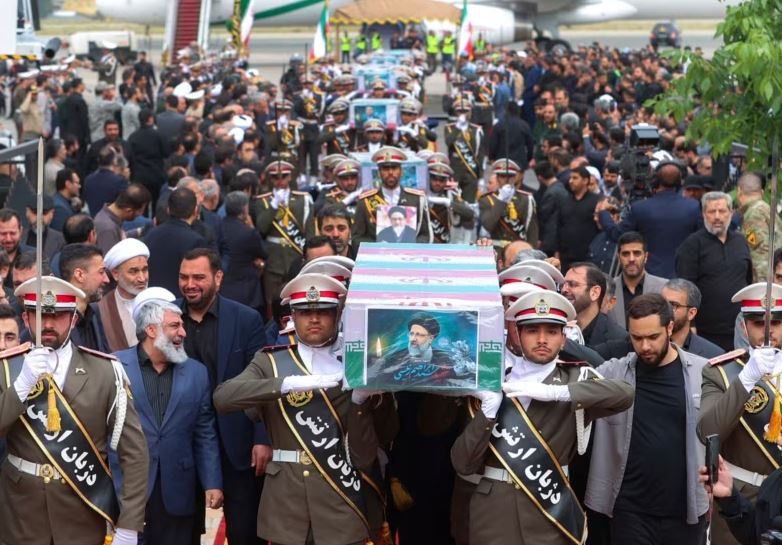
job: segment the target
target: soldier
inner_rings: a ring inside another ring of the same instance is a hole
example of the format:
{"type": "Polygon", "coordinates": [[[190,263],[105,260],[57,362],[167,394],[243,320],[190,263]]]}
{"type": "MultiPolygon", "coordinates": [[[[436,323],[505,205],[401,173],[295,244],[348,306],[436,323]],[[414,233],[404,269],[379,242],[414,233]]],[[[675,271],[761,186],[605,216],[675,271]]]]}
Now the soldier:
{"type": "Polygon", "coordinates": [[[261,203],[256,219],[256,227],[265,239],[268,258],[263,277],[265,297],[269,305],[278,295],[285,277],[293,263],[303,255],[306,240],[315,235],[314,206],[310,193],[291,190],[290,185],[294,168],[290,163],[283,161],[274,161],[267,166],[264,173],[272,185],[273,190],[258,197],[261,203]]]}
{"type": "Polygon", "coordinates": [[[401,148],[416,152],[428,148],[431,142],[435,142],[437,138],[436,133],[428,128],[423,121],[419,118],[421,111],[421,104],[413,98],[406,98],[400,102],[400,112],[402,125],[397,129],[398,137],[396,145],[401,148]]]}
{"type": "Polygon", "coordinates": [[[384,146],[388,144],[390,139],[386,131],[385,124],[379,119],[369,119],[364,123],[363,130],[363,141],[356,146],[355,152],[363,152],[374,153],[384,146]]]}
{"type": "MultiPolygon", "coordinates": [[[[633,403],[633,388],[622,380],[581,380],[581,375],[589,375],[584,362],[568,363],[559,360],[558,355],[566,339],[563,329],[567,322],[575,318],[575,308],[562,296],[552,291],[534,291],[521,296],[506,312],[506,319],[515,322],[524,356],[514,363],[503,386],[504,393],[481,391],[476,393],[481,405],[469,404],[471,420],[452,448],[451,457],[455,470],[464,475],[479,473],[481,478],[469,506],[469,543],[488,545],[514,543],[559,544],[582,543],[586,537],[586,517],[567,479],[567,465],[575,455],[580,434],[573,411],[583,411],[581,425],[591,420],[626,410],[633,403]]],[[[579,450],[586,445],[578,444],[579,450]]]]}
{"type": "Polygon", "coordinates": [[[455,177],[459,183],[464,199],[471,203],[476,201],[478,186],[478,181],[483,175],[484,150],[483,131],[480,126],[469,122],[471,106],[468,100],[462,96],[454,101],[453,108],[458,117],[456,122],[448,123],[445,128],[445,141],[448,148],[449,162],[455,173],[455,177]]]}
{"type": "Polygon", "coordinates": [[[320,148],[318,141],[319,131],[319,125],[325,106],[324,96],[313,88],[314,80],[310,75],[304,74],[301,78],[303,89],[294,99],[294,111],[298,120],[302,123],[301,145],[299,170],[303,176],[308,172],[306,162],[308,157],[310,163],[309,174],[311,182],[316,181],[318,174],[318,159],[320,148]]]}
{"type": "Polygon", "coordinates": [[[381,187],[367,191],[359,195],[352,230],[353,242],[357,245],[364,241],[375,242],[377,235],[377,211],[379,206],[388,205],[406,207],[412,207],[416,209],[416,238],[418,242],[432,242],[426,196],[421,190],[400,187],[402,164],[407,158],[403,151],[393,147],[388,146],[381,149],[372,156],[372,160],[378,165],[379,173],[381,180],[381,187]]]}
{"type": "MultiPolygon", "coordinates": [[[[750,285],[738,291],[730,301],[740,304],[747,337],[752,350],[739,349],[711,359],[703,371],[702,391],[698,432],[701,440],[714,433],[720,436],[720,452],[733,475],[736,488],[746,497],[754,502],[760,486],[766,477],[782,464],[782,451],[774,444],[763,440],[772,412],[779,383],[772,379],[764,379],[782,371],[782,358],[777,351],[782,345],[782,285],[772,284],[772,299],[774,303],[771,310],[770,348],[764,348],[764,323],[766,288],[768,284],[764,282],[750,285]]],[[[713,543],[717,545],[737,543],[720,516],[712,520],[713,543]]]]}
{"type": "Polygon", "coordinates": [[[538,241],[538,224],[534,198],[531,194],[516,188],[522,172],[516,163],[508,159],[499,159],[492,164],[492,172],[496,176],[499,188],[481,196],[479,203],[480,217],[482,228],[486,230],[489,237],[495,240],[507,241],[524,240],[536,248],[538,241]]]}
{"type": "MultiPolygon", "coordinates": [[[[107,523],[115,528],[113,544],[135,545],[144,525],[149,460],[146,442],[133,403],[128,401],[128,388],[121,362],[111,356],[73,345],[69,338],[75,321],[77,301],[86,299],[83,292],[61,279],[45,275],[41,280],[41,347],[34,348],[28,343],[1,353],[3,372],[0,376],[0,436],[7,440],[8,455],[0,480],[0,525],[3,543],[42,545],[99,545],[105,543],[107,523]],[[123,475],[123,488],[117,498],[107,459],[109,447],[116,451],[123,475]]],[[[23,321],[32,332],[36,326],[36,278],[19,285],[14,294],[24,303],[23,321]]]]}
{"type": "Polygon", "coordinates": [[[336,186],[334,174],[334,169],[337,164],[343,160],[347,159],[347,155],[337,154],[331,154],[323,157],[320,161],[321,165],[320,173],[320,180],[317,187],[321,192],[326,191],[336,186]]]}
{"type": "Polygon", "coordinates": [[[426,198],[429,204],[429,216],[434,242],[439,243],[449,243],[451,239],[451,227],[460,226],[466,229],[474,228],[474,211],[461,197],[461,193],[456,182],[453,178],[453,170],[445,163],[430,163],[429,167],[429,185],[430,191],[426,198]]]}
{"type": "Polygon", "coordinates": [[[114,53],[117,46],[118,45],[112,42],[104,41],[102,44],[102,55],[99,61],[93,68],[98,72],[98,79],[106,84],[115,85],[116,81],[116,72],[118,64],[118,61],[114,53]]]}
{"type": "Polygon", "coordinates": [[[321,132],[318,141],[319,145],[326,144],[326,154],[339,154],[346,155],[352,151],[355,144],[356,132],[347,122],[347,116],[349,108],[349,102],[344,99],[337,99],[329,106],[327,110],[332,119],[324,124],[321,128],[321,132]]]}
{"type": "MultiPolygon", "coordinates": [[[[750,249],[754,280],[758,282],[767,281],[768,252],[774,250],[770,248],[770,206],[763,198],[764,182],[760,174],[753,172],[747,172],[740,177],[737,184],[737,200],[740,206],[739,211],[741,218],[742,231],[746,238],[750,249]]],[[[778,220],[775,225],[775,238],[777,248],[782,242],[782,226],[778,220]]]]}
{"type": "Polygon", "coordinates": [[[487,78],[488,70],[487,64],[480,60],[476,65],[476,71],[478,78],[472,86],[473,97],[474,99],[472,120],[483,128],[485,134],[492,128],[494,117],[494,103],[495,87],[491,80],[487,78]]]}
{"type": "Polygon", "coordinates": [[[302,122],[290,119],[292,104],[289,100],[284,99],[275,103],[276,118],[266,122],[264,129],[264,139],[267,156],[274,159],[280,159],[294,165],[298,165],[299,149],[301,142],[302,122]]]}
{"type": "Polygon", "coordinates": [[[377,397],[370,401],[369,393],[357,390],[347,391],[342,388],[344,365],[339,357],[336,344],[341,301],[347,291],[341,282],[322,274],[302,274],[286,285],[280,296],[289,300],[297,343],[291,346],[273,346],[258,352],[248,367],[241,374],[219,386],[214,393],[214,403],[219,414],[243,410],[250,411],[267,425],[273,449],[273,456],[266,468],[266,477],[258,514],[258,529],[260,536],[274,544],[313,543],[363,544],[379,530],[382,522],[375,482],[363,475],[373,467],[383,433],[378,438],[373,419],[382,412],[386,426],[392,428],[395,417],[388,399],[377,397]]]}
{"type": "Polygon", "coordinates": [[[351,159],[345,159],[335,166],[334,172],[336,183],[334,187],[328,190],[321,192],[315,204],[315,208],[318,212],[325,206],[333,204],[342,203],[347,207],[351,214],[355,214],[355,201],[362,192],[362,188],[360,182],[360,174],[361,166],[358,161],[351,159]]]}

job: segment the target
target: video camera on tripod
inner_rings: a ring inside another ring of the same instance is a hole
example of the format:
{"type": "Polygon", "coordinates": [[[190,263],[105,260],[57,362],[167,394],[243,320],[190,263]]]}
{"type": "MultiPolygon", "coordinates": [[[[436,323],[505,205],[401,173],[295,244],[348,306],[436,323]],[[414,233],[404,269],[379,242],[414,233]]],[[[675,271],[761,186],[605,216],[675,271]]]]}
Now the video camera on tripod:
{"type": "Polygon", "coordinates": [[[647,124],[640,124],[632,127],[629,140],[629,149],[622,159],[620,165],[621,182],[629,202],[643,199],[649,197],[652,192],[653,173],[651,166],[651,153],[656,150],[660,139],[658,128],[647,124]]]}

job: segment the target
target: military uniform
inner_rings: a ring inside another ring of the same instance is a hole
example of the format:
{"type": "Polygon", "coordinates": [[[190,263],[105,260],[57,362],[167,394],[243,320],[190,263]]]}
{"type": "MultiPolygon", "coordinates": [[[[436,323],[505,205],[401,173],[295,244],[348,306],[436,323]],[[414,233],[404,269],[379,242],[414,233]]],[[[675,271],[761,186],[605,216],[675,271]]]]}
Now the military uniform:
{"type": "Polygon", "coordinates": [[[481,126],[485,134],[492,128],[494,117],[494,111],[493,104],[495,92],[494,84],[491,81],[487,80],[483,82],[477,81],[473,83],[472,89],[474,100],[472,114],[473,121],[481,126]]]}
{"type": "Polygon", "coordinates": [[[288,162],[298,167],[299,163],[299,148],[301,144],[302,123],[297,120],[289,120],[287,126],[283,128],[278,128],[278,122],[272,119],[266,122],[264,129],[264,139],[267,156],[272,160],[280,159],[288,162]]]}
{"type": "Polygon", "coordinates": [[[268,257],[263,277],[265,297],[269,300],[275,298],[280,291],[291,265],[303,255],[304,241],[316,234],[314,207],[311,196],[305,192],[290,190],[287,206],[272,207],[274,196],[272,192],[258,196],[261,204],[256,220],[256,226],[261,235],[265,238],[268,257]],[[287,236],[281,233],[280,228],[289,230],[287,236]],[[291,237],[289,233],[298,231],[299,236],[291,237]]]}
{"type": "MultiPolygon", "coordinates": [[[[344,466],[340,458],[343,475],[348,477],[353,469],[370,473],[376,462],[378,448],[386,438],[383,431],[375,431],[375,421],[379,417],[392,427],[396,420],[390,398],[375,396],[360,403],[351,400],[352,392],[344,390],[336,379],[332,387],[318,387],[317,380],[344,368],[329,345],[317,349],[300,344],[294,346],[272,347],[259,352],[241,374],[219,386],[214,395],[215,407],[220,414],[243,410],[266,425],[274,451],[272,461],[268,463],[258,515],[258,527],[261,537],[276,544],[362,545],[379,531],[383,518],[380,496],[365,479],[361,481],[360,494],[364,498],[367,524],[329,482],[313,462],[321,462],[326,453],[319,454],[312,448],[314,441],[304,451],[302,427],[308,427],[319,435],[311,414],[304,419],[305,411],[312,410],[313,395],[323,395],[338,420],[336,430],[327,431],[349,449],[349,461],[344,466]],[[282,392],[295,373],[296,378],[314,381],[312,386],[282,392]],[[295,369],[294,373],[286,373],[285,369],[295,369]],[[292,419],[289,411],[298,411],[292,419]],[[350,436],[349,446],[344,438],[350,436]]],[[[281,295],[289,300],[293,309],[299,308],[300,301],[320,303],[328,298],[336,305],[346,290],[338,281],[320,274],[302,274],[286,286],[281,295]]]]}
{"type": "MultiPolygon", "coordinates": [[[[0,482],[0,542],[9,544],[50,545],[102,545],[108,529],[106,519],[86,504],[57,471],[52,459],[63,469],[68,479],[87,490],[96,484],[98,475],[105,479],[102,483],[113,492],[109,470],[86,464],[90,461],[88,441],[100,465],[108,468],[108,451],[117,416],[116,403],[122,390],[117,388],[117,360],[111,356],[73,345],[69,341],[55,353],[59,359],[52,373],[56,378],[59,365],[66,368],[59,390],[62,396],[62,430],[44,434],[50,458],[45,454],[41,435],[33,435],[37,420],[45,422],[53,416],[47,408],[47,396],[51,396],[45,380],[31,389],[23,404],[15,386],[14,369],[24,371],[24,361],[31,348],[30,343],[0,353],[0,436],[7,440],[8,458],[4,461],[0,482]],[[65,402],[80,423],[85,435],[80,434],[76,423],[69,424],[65,402]]],[[[116,450],[123,473],[123,487],[118,499],[120,508],[115,527],[141,533],[144,525],[149,461],[146,442],[133,402],[128,401],[125,408],[124,423],[116,450]]],[[[65,285],[83,298],[83,293],[60,279],[44,277],[44,308],[52,294],[48,286],[65,285]]],[[[34,295],[34,278],[17,287],[16,295],[25,299],[27,309],[31,301],[24,295],[34,295]]],[[[60,292],[56,291],[56,312],[60,312],[60,292]]]]}
{"type": "Polygon", "coordinates": [[[346,155],[353,151],[356,144],[356,133],[355,129],[349,128],[340,132],[337,131],[338,125],[333,122],[327,122],[322,126],[318,141],[319,145],[326,144],[326,154],[341,154],[346,155]]]}
{"type": "Polygon", "coordinates": [[[445,190],[438,193],[434,191],[431,185],[431,179],[445,181],[452,179],[453,171],[446,163],[433,162],[428,165],[430,176],[430,187],[431,191],[427,199],[429,203],[429,217],[434,243],[449,243],[451,239],[451,230],[454,225],[458,225],[466,229],[472,229],[474,225],[474,211],[461,197],[458,191],[445,190]]]}
{"type": "MultiPolygon", "coordinates": [[[[298,120],[302,123],[301,140],[301,146],[299,171],[303,173],[307,171],[306,161],[308,157],[310,162],[309,175],[316,178],[318,174],[318,159],[320,146],[318,142],[319,131],[319,125],[324,109],[325,101],[323,95],[311,89],[307,96],[303,92],[295,97],[293,106],[298,120]]],[[[311,79],[307,76],[303,76],[304,83],[312,83],[311,79]]]]}
{"type": "MultiPolygon", "coordinates": [[[[742,225],[741,229],[747,240],[750,250],[754,278],[755,282],[762,282],[767,280],[768,268],[768,253],[770,249],[770,206],[760,197],[740,206],[740,212],[742,219],[742,225]]],[[[782,242],[782,226],[778,220],[775,225],[775,239],[777,248],[782,242]]]]}
{"type": "Polygon", "coordinates": [[[530,243],[533,247],[537,246],[539,235],[538,222],[534,199],[532,195],[524,191],[516,189],[510,202],[506,203],[498,198],[498,190],[482,195],[478,202],[479,208],[481,225],[493,240],[511,241],[524,240],[530,243]]]}
{"type": "Polygon", "coordinates": [[[456,123],[448,123],[445,128],[445,140],[448,150],[450,165],[453,169],[465,200],[469,202],[475,202],[478,188],[478,180],[483,174],[483,165],[485,153],[483,138],[483,131],[479,125],[470,123],[467,128],[463,131],[458,128],[456,123]]]}
{"type": "MultiPolygon", "coordinates": [[[[364,241],[375,242],[377,237],[376,212],[378,206],[389,204],[380,189],[372,189],[361,194],[358,199],[352,229],[352,241],[357,245],[364,241]]],[[[400,188],[400,197],[397,204],[401,206],[415,207],[417,211],[416,241],[428,243],[432,241],[426,196],[422,191],[410,188],[400,188]]]]}

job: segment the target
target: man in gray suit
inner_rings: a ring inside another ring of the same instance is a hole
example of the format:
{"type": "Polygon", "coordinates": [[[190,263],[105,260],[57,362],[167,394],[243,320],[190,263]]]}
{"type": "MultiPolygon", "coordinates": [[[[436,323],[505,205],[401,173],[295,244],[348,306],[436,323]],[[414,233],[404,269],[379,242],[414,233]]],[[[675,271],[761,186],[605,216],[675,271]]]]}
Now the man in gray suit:
{"type": "Polygon", "coordinates": [[[630,231],[620,237],[617,246],[618,261],[621,267],[621,274],[612,279],[616,301],[615,305],[607,314],[619,326],[626,329],[626,311],[633,299],[638,295],[650,293],[659,293],[667,279],[656,276],[646,272],[646,264],[649,256],[644,238],[639,232],[630,231]]]}
{"type": "Polygon", "coordinates": [[[173,95],[168,95],[165,100],[165,110],[156,116],[156,124],[159,132],[167,145],[171,145],[172,140],[181,136],[183,126],[185,122],[185,116],[179,111],[180,105],[180,99],[173,95]]]}

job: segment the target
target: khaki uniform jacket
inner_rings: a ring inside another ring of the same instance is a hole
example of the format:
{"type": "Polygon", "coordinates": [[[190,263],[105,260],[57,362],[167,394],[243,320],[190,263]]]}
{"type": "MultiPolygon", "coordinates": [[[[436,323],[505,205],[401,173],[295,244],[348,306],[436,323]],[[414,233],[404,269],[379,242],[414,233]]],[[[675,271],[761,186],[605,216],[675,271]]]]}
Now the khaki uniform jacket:
{"type": "MultiPolygon", "coordinates": [[[[577,446],[574,410],[586,409],[585,422],[624,411],[633,404],[634,389],[623,380],[590,380],[578,382],[580,366],[558,365],[552,373],[544,380],[544,384],[568,384],[572,401],[563,403],[532,401],[527,410],[528,415],[550,447],[561,465],[567,465],[576,454],[577,446]]],[[[522,490],[508,483],[482,478],[470,500],[470,543],[485,545],[506,545],[510,543],[522,545],[543,545],[572,543],[547,519],[522,490]]],[[[457,472],[464,475],[483,472],[486,465],[502,469],[501,463],[489,449],[495,421],[489,419],[478,409],[475,416],[455,442],[451,452],[452,463],[457,472]]]]}
{"type": "Polygon", "coordinates": [[[453,123],[448,123],[445,128],[444,134],[450,160],[450,164],[454,171],[455,177],[458,182],[462,184],[469,180],[474,181],[481,177],[483,173],[482,168],[485,155],[485,144],[483,140],[483,131],[479,125],[470,122],[465,134],[453,123]],[[469,169],[456,149],[456,142],[463,141],[470,149],[477,164],[477,170],[469,169]]]}
{"type": "Polygon", "coordinates": [[[318,138],[318,144],[326,144],[326,154],[341,154],[348,155],[355,147],[357,138],[355,129],[349,129],[341,133],[336,132],[337,125],[333,123],[326,123],[321,128],[320,136],[318,138]]]}
{"type": "MultiPolygon", "coordinates": [[[[316,232],[314,206],[311,196],[305,192],[291,190],[289,194],[288,207],[295,218],[302,234],[307,238],[315,236],[316,232]]],[[[274,274],[283,275],[287,274],[292,263],[302,255],[286,241],[282,244],[274,243],[268,243],[266,247],[268,258],[266,262],[266,271],[274,274]]],[[[282,207],[275,209],[270,205],[273,199],[273,193],[266,193],[259,196],[260,204],[256,218],[256,227],[264,239],[271,237],[282,238],[279,232],[273,225],[273,221],[277,214],[282,213],[282,207]]]]}
{"type": "MultiPolygon", "coordinates": [[[[465,228],[473,228],[475,215],[473,210],[460,196],[452,195],[450,208],[443,204],[433,204],[430,200],[429,210],[430,222],[432,227],[433,237],[433,242],[438,243],[445,243],[450,242],[450,233],[454,224],[465,228]],[[449,240],[445,240],[440,232],[443,229],[449,240]]],[[[437,195],[444,197],[447,195],[437,195]]]]}
{"type": "MultiPolygon", "coordinates": [[[[376,220],[376,207],[373,203],[377,201],[381,204],[387,204],[381,189],[372,189],[360,195],[357,202],[352,231],[352,239],[355,246],[365,241],[370,242],[375,242],[377,237],[376,220]]],[[[416,242],[432,243],[432,239],[427,202],[425,194],[417,189],[402,188],[398,202],[399,206],[415,207],[417,211],[416,242]]]]}
{"type": "Polygon", "coordinates": [[[272,157],[276,159],[278,157],[291,163],[296,167],[299,154],[299,146],[301,142],[301,135],[302,125],[300,121],[294,120],[290,120],[286,129],[279,131],[275,120],[271,120],[266,122],[264,129],[264,136],[265,148],[267,156],[272,157]]]}
{"type": "Polygon", "coordinates": [[[537,213],[533,196],[527,192],[517,189],[510,203],[506,203],[498,198],[496,191],[482,195],[478,202],[481,224],[493,240],[513,241],[518,240],[525,240],[536,248],[539,238],[539,230],[537,213]],[[525,227],[526,237],[521,239],[510,227],[509,223],[513,213],[525,227]],[[515,212],[511,212],[510,204],[512,204],[515,212]]]}
{"type": "MultiPolygon", "coordinates": [[[[281,544],[305,544],[310,530],[319,545],[344,545],[350,543],[362,542],[369,536],[366,527],[352,509],[327,482],[313,465],[269,462],[266,468],[266,475],[258,515],[258,528],[262,538],[281,544]]],[[[284,377],[275,378],[268,353],[260,350],[242,373],[218,386],[214,394],[214,404],[219,415],[244,409],[251,418],[265,422],[273,449],[302,450],[300,445],[285,421],[277,402],[282,397],[281,390],[284,377]]],[[[360,406],[351,402],[351,393],[338,387],[327,390],[326,394],[341,420],[349,438],[350,457],[354,468],[364,470],[375,463],[380,440],[374,426],[375,403],[372,398],[360,406]]],[[[375,531],[379,525],[377,501],[372,504],[375,494],[366,483],[362,483],[371,525],[375,531]]]]}
{"type": "MultiPolygon", "coordinates": [[[[67,484],[56,479],[45,485],[42,478],[20,472],[6,461],[0,476],[0,544],[6,545],[99,545],[103,543],[106,532],[106,521],[83,502],[67,484]]],[[[72,357],[64,385],[63,394],[105,460],[114,423],[114,414],[106,421],[116,394],[114,371],[108,359],[74,346],[72,357]]],[[[123,475],[123,486],[118,498],[121,509],[117,527],[142,532],[144,526],[148,471],[148,449],[133,402],[129,398],[124,428],[118,445],[117,454],[123,475]]],[[[47,459],[19,419],[26,409],[13,388],[5,390],[5,376],[0,381],[0,437],[6,437],[9,453],[34,463],[48,463],[47,459]]]]}
{"type": "MultiPolygon", "coordinates": [[[[739,420],[745,412],[745,404],[749,399],[751,394],[747,392],[738,377],[726,389],[719,367],[735,360],[729,357],[718,364],[705,366],[703,370],[700,414],[698,422],[698,434],[702,441],[708,435],[716,434],[720,435],[720,452],[726,461],[749,471],[768,476],[776,468],[762,452],[751,435],[745,430],[739,420]]],[[[778,448],[769,442],[763,445],[768,449],[778,448]]],[[[720,360],[724,357],[714,359],[720,360]]]]}

